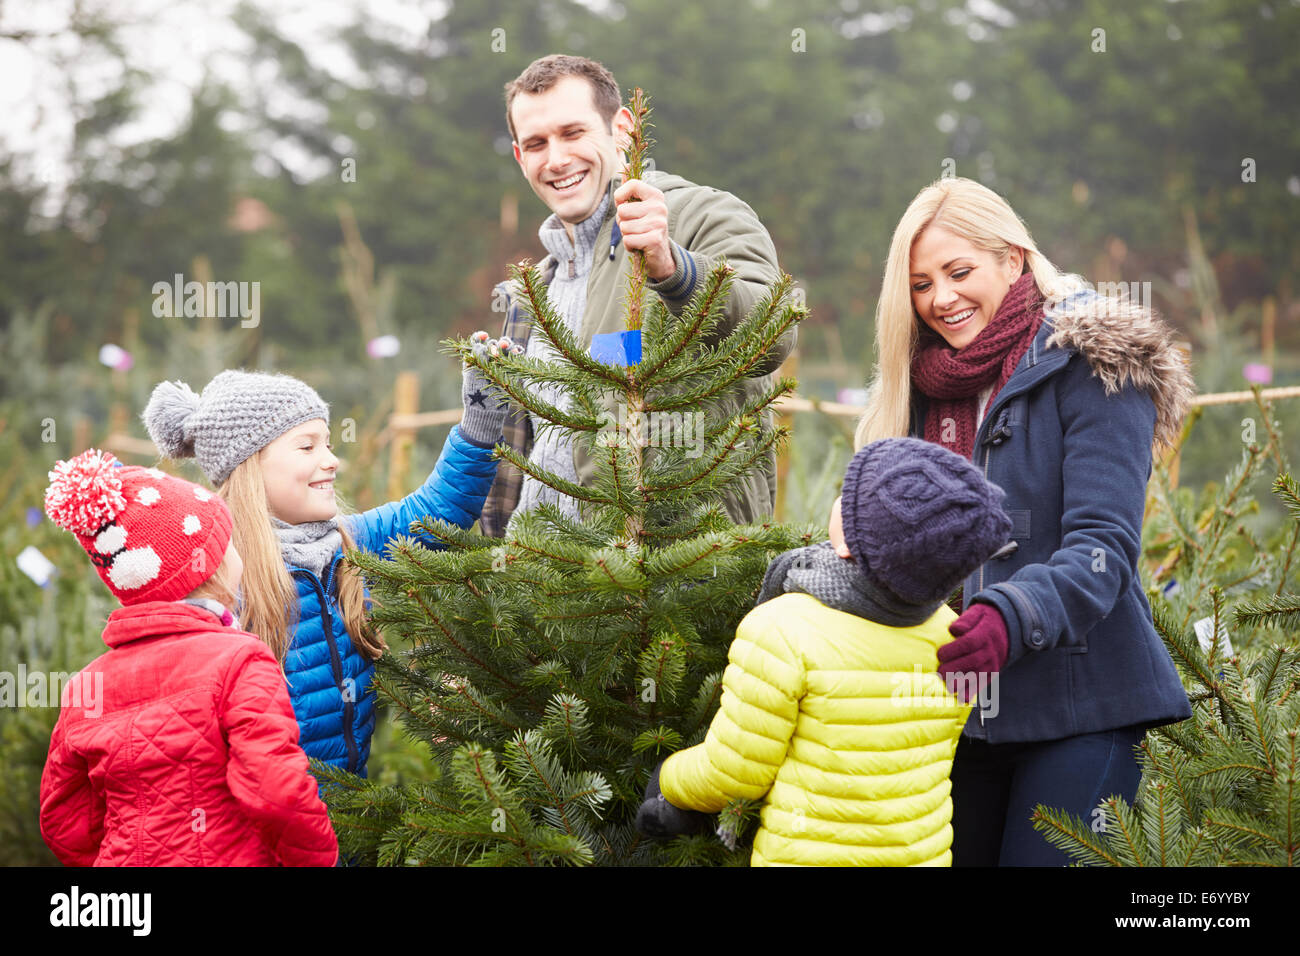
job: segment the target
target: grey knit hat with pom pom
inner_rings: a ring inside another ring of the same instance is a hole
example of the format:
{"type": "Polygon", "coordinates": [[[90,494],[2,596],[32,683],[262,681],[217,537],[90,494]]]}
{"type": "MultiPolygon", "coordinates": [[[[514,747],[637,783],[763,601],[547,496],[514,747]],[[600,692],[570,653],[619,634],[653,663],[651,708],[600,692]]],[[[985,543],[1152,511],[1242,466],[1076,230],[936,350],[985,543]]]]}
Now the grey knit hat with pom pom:
{"type": "Polygon", "coordinates": [[[141,419],[162,455],[169,458],[196,457],[199,466],[215,487],[219,487],[237,466],[293,427],[316,418],[329,422],[328,407],[313,388],[289,375],[227,370],[217,375],[198,396],[183,382],[162,382],[154,390],[141,419]]]}

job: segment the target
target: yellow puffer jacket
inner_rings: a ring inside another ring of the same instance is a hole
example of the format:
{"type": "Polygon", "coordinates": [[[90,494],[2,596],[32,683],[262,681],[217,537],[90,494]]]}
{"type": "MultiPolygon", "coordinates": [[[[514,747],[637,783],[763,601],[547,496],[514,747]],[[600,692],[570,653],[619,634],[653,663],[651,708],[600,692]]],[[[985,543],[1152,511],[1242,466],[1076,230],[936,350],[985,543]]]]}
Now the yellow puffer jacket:
{"type": "Polygon", "coordinates": [[[740,623],[724,675],[721,705],[703,743],[670,756],[661,770],[659,783],[665,798],[678,807],[715,813],[736,797],[765,801],[751,859],[752,865],[951,866],[951,824],[950,773],[959,735],[972,707],[950,694],[937,674],[936,648],[953,639],[946,628],[956,615],[944,605],[926,622],[912,627],[891,628],[829,607],[805,593],[788,593],[757,606],[740,623]]]}

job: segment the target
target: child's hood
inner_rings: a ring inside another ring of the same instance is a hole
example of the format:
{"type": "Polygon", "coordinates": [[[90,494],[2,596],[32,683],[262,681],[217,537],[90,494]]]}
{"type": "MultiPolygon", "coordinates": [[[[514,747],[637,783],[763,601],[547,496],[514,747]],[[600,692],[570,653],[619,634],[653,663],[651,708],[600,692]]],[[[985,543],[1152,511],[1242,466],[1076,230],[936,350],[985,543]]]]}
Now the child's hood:
{"type": "Polygon", "coordinates": [[[197,606],[171,601],[157,601],[121,607],[110,614],[102,639],[112,649],[140,639],[160,637],[185,637],[214,632],[230,634],[244,633],[223,627],[211,612],[197,606]]]}

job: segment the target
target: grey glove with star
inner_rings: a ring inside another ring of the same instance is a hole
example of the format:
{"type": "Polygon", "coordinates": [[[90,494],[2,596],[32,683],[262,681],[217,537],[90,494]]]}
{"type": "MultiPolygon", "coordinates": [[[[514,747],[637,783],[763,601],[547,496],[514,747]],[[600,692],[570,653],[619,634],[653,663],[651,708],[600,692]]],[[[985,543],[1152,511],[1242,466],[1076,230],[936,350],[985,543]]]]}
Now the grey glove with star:
{"type": "MultiPolygon", "coordinates": [[[[493,446],[501,440],[507,407],[504,397],[479,368],[465,365],[463,369],[462,388],[463,416],[459,426],[461,435],[471,441],[482,446],[493,446]]],[[[523,353],[523,348],[507,337],[492,339],[486,331],[477,331],[469,338],[476,357],[487,363],[505,354],[518,355],[523,353]]]]}

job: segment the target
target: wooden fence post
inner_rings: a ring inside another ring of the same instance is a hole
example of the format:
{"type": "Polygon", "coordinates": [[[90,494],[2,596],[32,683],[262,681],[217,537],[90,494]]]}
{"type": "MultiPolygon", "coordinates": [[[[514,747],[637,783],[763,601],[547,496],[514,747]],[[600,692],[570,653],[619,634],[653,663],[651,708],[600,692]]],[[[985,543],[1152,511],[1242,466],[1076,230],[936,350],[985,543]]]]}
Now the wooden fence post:
{"type": "MultiPolygon", "coordinates": [[[[387,494],[390,501],[399,499],[409,491],[408,482],[411,449],[414,443],[415,428],[403,427],[394,430],[391,452],[387,494]]],[[[415,372],[406,371],[398,374],[394,389],[394,415],[411,415],[418,411],[419,382],[415,372]]]]}
{"type": "MultiPolygon", "coordinates": [[[[789,427],[791,431],[790,439],[779,451],[776,465],[777,485],[774,515],[777,522],[785,521],[786,484],[790,468],[790,447],[793,441],[794,416],[792,411],[784,407],[778,416],[778,424],[789,427]]],[[[798,361],[798,352],[788,357],[777,374],[777,378],[797,375],[798,361]]]]}

